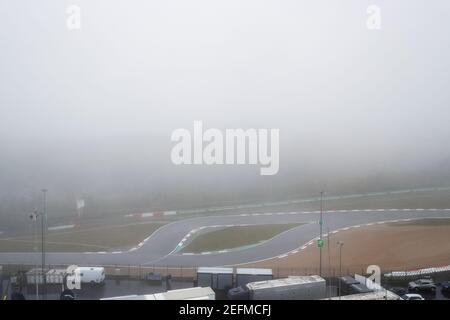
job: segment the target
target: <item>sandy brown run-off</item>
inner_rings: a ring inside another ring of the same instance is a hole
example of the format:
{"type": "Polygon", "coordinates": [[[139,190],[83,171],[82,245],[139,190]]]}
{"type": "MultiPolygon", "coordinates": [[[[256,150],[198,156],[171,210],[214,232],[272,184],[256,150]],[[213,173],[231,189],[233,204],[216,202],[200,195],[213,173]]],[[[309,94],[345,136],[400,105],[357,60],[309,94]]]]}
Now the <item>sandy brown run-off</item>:
{"type": "MultiPolygon", "coordinates": [[[[342,250],[342,272],[363,272],[369,264],[379,265],[383,271],[404,270],[450,265],[450,219],[426,219],[421,220],[408,222],[390,223],[382,225],[367,226],[340,232],[330,235],[329,245],[326,237],[322,255],[322,263],[323,273],[339,274],[339,251],[338,240],[344,243],[342,250]]],[[[275,269],[278,273],[297,274],[309,274],[318,273],[319,259],[319,250],[316,243],[310,246],[296,254],[291,254],[284,258],[276,258],[246,265],[254,267],[267,267],[275,269]]]]}

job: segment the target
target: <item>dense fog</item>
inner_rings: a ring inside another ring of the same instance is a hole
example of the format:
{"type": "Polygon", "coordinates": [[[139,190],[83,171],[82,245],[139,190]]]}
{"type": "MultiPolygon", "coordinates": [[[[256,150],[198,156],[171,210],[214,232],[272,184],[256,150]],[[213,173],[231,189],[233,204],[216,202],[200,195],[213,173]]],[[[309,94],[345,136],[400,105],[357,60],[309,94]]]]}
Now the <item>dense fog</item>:
{"type": "Polygon", "coordinates": [[[98,0],[52,1],[0,1],[0,216],[22,215],[41,204],[41,188],[47,188],[52,215],[75,214],[75,199],[86,198],[86,208],[106,213],[133,210],[171,209],[306,196],[325,190],[331,193],[362,191],[427,185],[450,185],[450,58],[450,3],[446,1],[376,1],[381,10],[381,30],[369,30],[366,25],[368,1],[227,0],[117,1],[98,0]],[[192,131],[195,120],[203,121],[204,127],[222,130],[238,128],[280,129],[280,162],[278,175],[260,176],[258,165],[173,165],[169,154],[175,144],[170,137],[174,129],[185,128],[192,131]],[[67,7],[74,4],[81,8],[81,30],[67,29],[67,7]]]}

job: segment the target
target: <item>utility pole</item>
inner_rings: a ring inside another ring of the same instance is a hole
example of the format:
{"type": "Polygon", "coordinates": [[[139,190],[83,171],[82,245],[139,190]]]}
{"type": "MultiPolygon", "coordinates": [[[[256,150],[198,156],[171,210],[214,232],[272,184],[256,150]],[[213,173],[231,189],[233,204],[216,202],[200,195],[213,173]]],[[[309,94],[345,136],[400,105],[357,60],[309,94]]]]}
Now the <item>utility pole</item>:
{"type": "Polygon", "coordinates": [[[331,262],[330,245],[330,230],[328,226],[327,231],[327,242],[328,260],[328,270],[329,288],[329,298],[331,298],[331,262]]]}
{"type": "Polygon", "coordinates": [[[322,256],[323,238],[322,240],[323,234],[323,191],[321,191],[320,194],[320,219],[319,223],[320,227],[320,233],[318,245],[319,247],[319,276],[323,277],[322,276],[322,256]]]}
{"type": "Polygon", "coordinates": [[[341,300],[341,290],[342,266],[342,248],[344,244],[342,241],[338,241],[337,243],[339,246],[339,282],[338,280],[339,288],[339,300],[341,300]]]}
{"type": "MultiPolygon", "coordinates": [[[[38,219],[39,213],[36,209],[30,217],[32,221],[33,225],[33,240],[34,250],[37,256],[38,250],[38,235],[38,219]]],[[[35,271],[35,280],[36,300],[39,300],[39,294],[38,273],[38,260],[36,260],[35,271]]]]}
{"type": "Polygon", "coordinates": [[[43,211],[41,217],[42,226],[41,233],[41,242],[42,260],[42,264],[41,268],[42,268],[43,290],[43,298],[45,301],[47,295],[45,267],[46,267],[45,262],[45,229],[47,225],[47,218],[46,197],[47,189],[42,189],[43,197],[43,211]]]}

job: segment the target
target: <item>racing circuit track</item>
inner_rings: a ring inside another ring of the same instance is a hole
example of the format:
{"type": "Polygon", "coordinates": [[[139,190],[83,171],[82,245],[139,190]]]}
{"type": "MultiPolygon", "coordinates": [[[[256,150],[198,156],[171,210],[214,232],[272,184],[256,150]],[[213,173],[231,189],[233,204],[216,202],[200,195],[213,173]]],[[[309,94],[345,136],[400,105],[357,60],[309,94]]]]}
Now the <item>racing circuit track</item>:
{"type": "MultiPolygon", "coordinates": [[[[84,265],[144,265],[167,266],[216,266],[235,265],[263,260],[275,257],[283,258],[289,253],[304,249],[307,244],[312,245],[311,240],[318,236],[319,228],[318,222],[319,218],[319,211],[300,211],[296,212],[276,212],[200,217],[181,220],[170,223],[161,227],[136,247],[128,251],[71,253],[46,253],[46,263],[56,265],[67,265],[71,264],[84,265]],[[236,250],[203,253],[194,255],[177,253],[179,246],[195,233],[207,227],[243,225],[274,224],[277,223],[305,223],[278,235],[269,240],[253,246],[236,250]]],[[[345,228],[356,227],[363,225],[408,219],[435,218],[450,218],[450,209],[379,209],[377,210],[341,210],[324,212],[324,231],[329,228],[330,232],[345,228]]],[[[0,264],[31,264],[40,263],[41,255],[37,253],[0,253],[0,264]]]]}

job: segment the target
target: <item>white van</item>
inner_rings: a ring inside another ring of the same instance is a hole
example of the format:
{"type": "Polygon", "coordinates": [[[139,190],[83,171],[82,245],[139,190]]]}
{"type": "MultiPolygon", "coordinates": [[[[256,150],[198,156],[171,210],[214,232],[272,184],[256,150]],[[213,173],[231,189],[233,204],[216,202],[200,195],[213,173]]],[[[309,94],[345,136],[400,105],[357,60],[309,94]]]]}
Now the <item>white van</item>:
{"type": "Polygon", "coordinates": [[[104,267],[79,267],[75,270],[79,275],[82,283],[99,284],[103,284],[105,279],[105,272],[104,267]]]}

